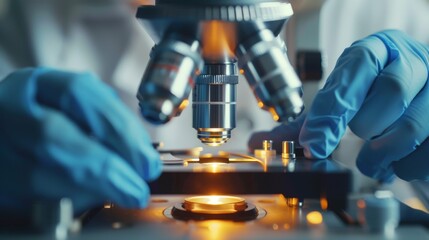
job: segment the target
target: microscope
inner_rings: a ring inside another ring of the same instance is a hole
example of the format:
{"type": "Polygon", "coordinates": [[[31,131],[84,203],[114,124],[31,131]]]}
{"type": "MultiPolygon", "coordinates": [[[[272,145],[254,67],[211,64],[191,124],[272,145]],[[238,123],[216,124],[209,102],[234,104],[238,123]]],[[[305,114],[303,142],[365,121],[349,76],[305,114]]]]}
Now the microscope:
{"type": "MultiPolygon", "coordinates": [[[[303,109],[301,83],[287,57],[285,43],[278,37],[285,23],[294,14],[290,2],[274,0],[158,0],[155,5],[141,6],[135,14],[156,43],[151,52],[149,61],[139,87],[137,96],[141,112],[145,119],[155,124],[163,124],[178,116],[189,103],[188,98],[192,90],[193,127],[202,143],[211,146],[219,146],[231,139],[231,132],[236,126],[236,88],[240,74],[244,75],[260,107],[270,113],[275,121],[287,123],[297,117],[303,109]]],[[[282,154],[277,155],[271,140],[266,139],[253,155],[231,152],[221,152],[217,155],[188,151],[160,151],[164,166],[162,175],[150,185],[152,194],[191,195],[181,204],[177,204],[163,214],[174,219],[215,219],[250,220],[257,218],[263,211],[236,194],[283,194],[291,204],[299,205],[303,198],[324,199],[330,207],[340,209],[345,206],[345,197],[349,189],[349,172],[328,159],[316,163],[304,159],[303,153],[295,153],[294,143],[286,139],[282,143],[283,149],[282,154]],[[332,185],[332,181],[342,183],[332,185]]]]}
{"type": "Polygon", "coordinates": [[[244,75],[258,103],[259,107],[271,113],[274,120],[281,122],[291,121],[300,114],[303,108],[303,102],[301,98],[301,83],[286,55],[285,43],[279,38],[279,34],[288,18],[293,15],[292,7],[288,2],[268,0],[158,0],[154,6],[143,6],[138,9],[137,16],[157,44],[153,48],[150,55],[150,61],[143,76],[137,95],[141,112],[144,118],[155,124],[163,124],[178,116],[189,103],[189,96],[192,89],[193,128],[197,130],[197,136],[201,142],[210,146],[218,146],[228,141],[231,137],[231,132],[236,126],[236,87],[239,73],[244,75]]]}

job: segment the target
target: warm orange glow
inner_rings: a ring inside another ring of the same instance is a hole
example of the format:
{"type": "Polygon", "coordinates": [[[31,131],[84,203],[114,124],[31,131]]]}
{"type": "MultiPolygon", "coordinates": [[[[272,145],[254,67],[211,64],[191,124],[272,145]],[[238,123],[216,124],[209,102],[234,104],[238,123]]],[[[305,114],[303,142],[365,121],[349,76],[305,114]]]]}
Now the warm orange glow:
{"type": "Polygon", "coordinates": [[[273,224],[272,226],[273,230],[278,230],[279,228],[278,224],[273,224]]]}
{"type": "Polygon", "coordinates": [[[219,195],[211,195],[209,196],[198,196],[186,198],[184,202],[183,207],[188,211],[199,213],[213,214],[217,214],[232,213],[245,210],[247,205],[244,199],[239,197],[219,195]]]}
{"type": "Polygon", "coordinates": [[[323,221],[323,217],[321,213],[317,211],[313,211],[309,213],[308,213],[306,217],[307,221],[309,224],[318,225],[322,223],[323,221]]]}
{"type": "Polygon", "coordinates": [[[286,198],[287,204],[289,207],[298,207],[299,205],[299,199],[297,198],[286,198]]]}
{"type": "Polygon", "coordinates": [[[237,153],[235,152],[231,152],[219,151],[219,154],[226,154],[230,156],[230,157],[229,161],[238,163],[239,162],[247,162],[251,163],[252,162],[260,164],[263,168],[265,172],[267,167],[267,166],[265,162],[259,159],[246,154],[237,153]],[[232,158],[233,156],[238,157],[239,157],[238,159],[232,158]]]}
{"type": "Polygon", "coordinates": [[[234,23],[225,22],[221,21],[210,21],[203,23],[202,46],[203,44],[203,56],[205,61],[209,61],[218,62],[219,60],[232,59],[234,58],[234,54],[236,43],[235,31],[235,27],[234,23]]]}
{"type": "Polygon", "coordinates": [[[287,166],[289,164],[289,160],[291,159],[287,158],[282,158],[282,162],[283,166],[287,166]]]}
{"type": "Polygon", "coordinates": [[[240,69],[239,72],[241,75],[244,75],[244,69],[240,69]]]}
{"type": "Polygon", "coordinates": [[[275,157],[276,155],[276,150],[267,150],[259,149],[255,149],[254,152],[255,157],[263,159],[265,161],[270,160],[270,159],[275,157]]]}
{"type": "Polygon", "coordinates": [[[186,99],[182,101],[179,107],[179,110],[182,111],[189,105],[189,101],[190,100],[186,99]]]}
{"type": "Polygon", "coordinates": [[[416,209],[423,211],[427,213],[429,213],[428,209],[425,207],[421,200],[416,197],[412,197],[404,200],[404,203],[413,208],[416,209]]]}
{"type": "Polygon", "coordinates": [[[357,203],[358,208],[363,209],[366,207],[365,201],[361,199],[362,200],[358,200],[357,203]]]}
{"type": "Polygon", "coordinates": [[[130,2],[130,5],[135,8],[136,8],[142,5],[155,5],[155,0],[134,0],[130,2]]]}
{"type": "Polygon", "coordinates": [[[276,121],[278,121],[280,118],[274,108],[270,107],[268,110],[271,114],[273,119],[276,121]]]}
{"type": "Polygon", "coordinates": [[[264,103],[262,101],[258,101],[257,106],[258,104],[258,107],[262,109],[263,107],[264,109],[264,103]]]}
{"type": "Polygon", "coordinates": [[[277,197],[277,202],[276,200],[277,204],[279,204],[281,206],[287,206],[287,201],[286,197],[282,194],[278,194],[277,197]]]}
{"type": "Polygon", "coordinates": [[[222,143],[210,142],[205,144],[211,147],[217,147],[221,145],[222,145],[222,143]]]}
{"type": "Polygon", "coordinates": [[[322,210],[327,210],[328,206],[328,201],[326,197],[321,197],[320,199],[320,203],[322,210]]]}
{"type": "Polygon", "coordinates": [[[228,222],[220,220],[207,220],[209,221],[205,221],[198,223],[200,224],[198,227],[205,230],[200,233],[199,235],[198,232],[194,238],[198,239],[215,240],[216,240],[228,238],[225,236],[229,236],[226,233],[231,229],[231,225],[228,222]]]}
{"type": "Polygon", "coordinates": [[[358,199],[360,200],[357,200],[356,204],[358,208],[357,215],[357,219],[359,223],[364,224],[365,224],[366,220],[365,219],[365,212],[366,204],[364,200],[362,199],[358,199]]]}
{"type": "MultiPolygon", "coordinates": [[[[225,163],[219,163],[214,162],[210,163],[204,163],[196,165],[193,165],[192,170],[194,172],[204,172],[211,173],[228,172],[235,171],[235,167],[236,166],[225,163]]],[[[199,161],[192,161],[192,163],[196,163],[199,161]]],[[[189,166],[189,162],[188,160],[188,164],[189,166]]]]}
{"type": "Polygon", "coordinates": [[[229,155],[227,154],[222,153],[224,152],[219,152],[219,154],[218,155],[210,154],[203,154],[199,156],[199,163],[205,164],[206,163],[229,163],[229,155]]]}
{"type": "Polygon", "coordinates": [[[219,172],[220,168],[220,165],[225,163],[206,163],[209,167],[209,172],[214,173],[215,173],[219,172]]]}

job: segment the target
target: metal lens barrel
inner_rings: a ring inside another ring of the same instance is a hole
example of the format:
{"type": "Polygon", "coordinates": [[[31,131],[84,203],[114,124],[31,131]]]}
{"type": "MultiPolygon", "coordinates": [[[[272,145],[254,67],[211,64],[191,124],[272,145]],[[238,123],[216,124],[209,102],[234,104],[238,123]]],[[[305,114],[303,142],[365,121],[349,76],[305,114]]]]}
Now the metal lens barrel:
{"type": "Polygon", "coordinates": [[[235,128],[236,94],[236,85],[238,82],[237,68],[235,63],[228,63],[224,64],[206,64],[201,75],[198,76],[196,82],[193,92],[193,128],[197,130],[197,137],[204,143],[211,146],[217,146],[226,142],[231,136],[232,129],[235,128]]]}
{"type": "Polygon", "coordinates": [[[187,41],[189,42],[171,39],[166,39],[152,49],[150,61],[142,79],[137,95],[141,112],[144,118],[153,123],[158,124],[166,123],[172,118],[180,114],[186,105],[191,90],[194,84],[194,80],[198,71],[201,67],[203,62],[199,52],[199,42],[195,40],[187,41]]]}
{"type": "Polygon", "coordinates": [[[270,30],[266,29],[262,29],[252,37],[241,43],[237,49],[238,62],[240,69],[242,69],[247,80],[257,100],[260,107],[270,112],[273,116],[274,120],[283,122],[290,121],[299,115],[303,108],[303,102],[301,98],[301,83],[286,56],[283,47],[270,30]]]}

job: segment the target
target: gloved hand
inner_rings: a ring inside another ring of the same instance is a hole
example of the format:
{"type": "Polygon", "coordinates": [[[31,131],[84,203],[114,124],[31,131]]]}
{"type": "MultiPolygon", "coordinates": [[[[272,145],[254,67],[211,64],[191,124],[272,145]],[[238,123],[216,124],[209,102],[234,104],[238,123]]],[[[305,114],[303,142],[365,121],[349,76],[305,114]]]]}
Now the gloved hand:
{"type": "Polygon", "coordinates": [[[43,68],[19,70],[6,77],[0,84],[0,211],[9,211],[26,214],[34,201],[54,200],[63,197],[71,198],[77,211],[83,210],[109,199],[122,207],[137,208],[146,207],[150,190],[145,182],[157,178],[161,170],[161,162],[158,154],[153,148],[148,135],[137,118],[133,115],[112,90],[91,74],[81,74],[59,71],[43,68]]]}
{"type": "Polygon", "coordinates": [[[327,80],[326,85],[317,94],[312,106],[307,115],[298,119],[290,126],[280,126],[269,132],[258,133],[249,140],[249,147],[253,148],[261,138],[284,139],[288,138],[297,140],[299,134],[299,142],[304,148],[306,158],[324,158],[331,154],[338,144],[348,125],[355,134],[366,141],[357,158],[357,167],[366,175],[382,181],[388,181],[393,180],[394,174],[408,181],[416,179],[429,180],[429,87],[428,83],[429,60],[429,48],[411,38],[402,32],[394,30],[389,30],[374,34],[353,44],[345,50],[338,60],[335,68],[327,80]]]}

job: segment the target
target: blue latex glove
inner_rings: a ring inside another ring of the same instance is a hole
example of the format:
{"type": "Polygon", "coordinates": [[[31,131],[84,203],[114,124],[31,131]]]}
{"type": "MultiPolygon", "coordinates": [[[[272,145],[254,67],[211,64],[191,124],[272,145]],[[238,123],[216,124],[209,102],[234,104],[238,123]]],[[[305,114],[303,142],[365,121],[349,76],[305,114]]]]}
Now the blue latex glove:
{"type": "Polygon", "coordinates": [[[149,196],[149,189],[145,182],[157,178],[161,170],[161,164],[158,153],[153,149],[148,135],[137,118],[133,115],[112,90],[93,75],[65,72],[42,68],[20,70],[8,76],[0,84],[0,211],[10,211],[24,214],[29,212],[32,202],[58,199],[62,197],[72,198],[75,208],[80,211],[101,203],[105,200],[110,200],[123,207],[135,208],[146,207],[149,196]]]}
{"type": "Polygon", "coordinates": [[[384,181],[389,181],[393,179],[394,174],[408,181],[416,179],[429,180],[429,85],[427,84],[429,67],[429,48],[399,31],[389,30],[377,33],[354,43],[344,51],[338,60],[335,68],[329,77],[323,89],[318,92],[311,108],[306,116],[300,118],[290,126],[280,126],[270,132],[258,133],[250,139],[249,145],[252,149],[261,138],[277,137],[272,139],[299,139],[300,144],[304,147],[306,157],[313,158],[326,158],[336,148],[348,125],[355,134],[366,141],[357,158],[357,167],[366,175],[384,181]]]}

